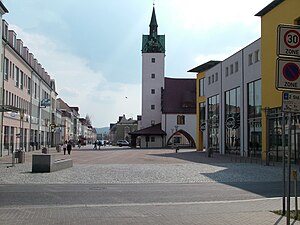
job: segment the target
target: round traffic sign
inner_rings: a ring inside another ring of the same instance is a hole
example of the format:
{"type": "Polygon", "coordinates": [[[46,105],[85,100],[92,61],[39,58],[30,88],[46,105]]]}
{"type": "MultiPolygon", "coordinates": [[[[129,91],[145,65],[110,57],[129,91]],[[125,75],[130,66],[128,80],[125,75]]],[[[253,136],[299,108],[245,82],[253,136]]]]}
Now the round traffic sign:
{"type": "Polygon", "coordinates": [[[282,73],[286,80],[291,81],[295,81],[299,78],[300,72],[300,70],[297,64],[293,63],[287,63],[283,68],[282,73]]]}
{"type": "Polygon", "coordinates": [[[285,33],[284,38],[284,43],[290,48],[297,48],[300,44],[300,33],[296,30],[292,30],[294,29],[290,30],[289,30],[285,33]]]}

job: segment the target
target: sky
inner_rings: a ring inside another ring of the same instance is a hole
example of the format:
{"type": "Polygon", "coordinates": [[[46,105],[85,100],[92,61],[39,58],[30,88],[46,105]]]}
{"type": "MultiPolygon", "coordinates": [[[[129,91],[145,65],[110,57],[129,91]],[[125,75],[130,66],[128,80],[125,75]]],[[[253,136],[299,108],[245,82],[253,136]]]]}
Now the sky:
{"type": "MultiPolygon", "coordinates": [[[[153,0],[53,0],[49,1],[39,0],[1,0],[10,12],[2,17],[9,23],[9,28],[17,33],[17,38],[21,39],[56,83],[56,89],[59,98],[63,99],[69,106],[77,106],[81,117],[88,115],[91,119],[93,127],[107,127],[112,123],[116,123],[119,117],[124,115],[128,118],[136,119],[137,115],[141,115],[141,84],[142,68],[141,47],[143,34],[149,34],[149,26],[153,8],[153,0]]],[[[155,9],[158,26],[158,34],[166,35],[165,76],[175,78],[196,78],[196,74],[187,71],[210,60],[224,60],[260,37],[260,18],[254,15],[269,4],[273,0],[213,0],[209,1],[201,0],[155,0],[155,9]]]]}

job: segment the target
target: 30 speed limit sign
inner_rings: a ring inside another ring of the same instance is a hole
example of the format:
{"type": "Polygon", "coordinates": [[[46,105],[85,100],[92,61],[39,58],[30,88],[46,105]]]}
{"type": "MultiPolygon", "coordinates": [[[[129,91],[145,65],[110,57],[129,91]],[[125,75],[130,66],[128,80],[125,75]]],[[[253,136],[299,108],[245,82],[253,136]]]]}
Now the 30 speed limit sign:
{"type": "Polygon", "coordinates": [[[300,57],[300,26],[294,25],[286,25],[280,24],[278,27],[278,32],[277,30],[278,36],[277,55],[287,56],[292,57],[300,57]]]}

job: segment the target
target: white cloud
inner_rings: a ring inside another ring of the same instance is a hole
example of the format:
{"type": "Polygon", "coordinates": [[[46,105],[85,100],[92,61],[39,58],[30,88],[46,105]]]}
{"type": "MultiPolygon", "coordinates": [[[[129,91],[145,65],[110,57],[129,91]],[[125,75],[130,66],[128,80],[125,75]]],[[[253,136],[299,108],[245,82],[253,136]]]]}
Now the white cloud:
{"type": "Polygon", "coordinates": [[[49,74],[56,82],[58,97],[62,98],[69,106],[79,106],[81,117],[85,117],[86,113],[90,115],[92,119],[93,126],[97,127],[108,126],[112,122],[116,122],[119,116],[124,114],[128,117],[136,118],[140,113],[140,94],[141,88],[139,84],[133,84],[111,83],[106,80],[101,72],[92,70],[89,66],[89,61],[79,56],[70,53],[63,49],[59,49],[56,43],[44,36],[32,33],[27,33],[17,26],[11,24],[9,29],[13,29],[17,34],[17,37],[21,39],[49,74]]]}
{"type": "Polygon", "coordinates": [[[194,0],[171,0],[161,2],[162,10],[166,12],[170,11],[171,20],[173,25],[183,27],[189,30],[195,30],[200,29],[204,30],[209,29],[216,29],[217,27],[221,28],[230,24],[237,24],[244,25],[248,26],[253,25],[258,18],[254,16],[255,14],[271,2],[273,0],[254,0],[250,1],[232,0],[223,1],[219,0],[204,1],[194,0]]]}

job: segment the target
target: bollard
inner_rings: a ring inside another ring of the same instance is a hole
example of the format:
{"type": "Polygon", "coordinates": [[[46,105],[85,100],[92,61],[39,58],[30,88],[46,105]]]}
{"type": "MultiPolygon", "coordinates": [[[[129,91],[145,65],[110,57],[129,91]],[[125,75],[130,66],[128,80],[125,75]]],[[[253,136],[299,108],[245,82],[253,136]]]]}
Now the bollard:
{"type": "Polygon", "coordinates": [[[295,170],[294,169],[292,173],[293,175],[294,183],[294,187],[295,191],[294,189],[295,195],[295,218],[297,221],[298,217],[298,210],[297,195],[297,171],[295,170]]]}

